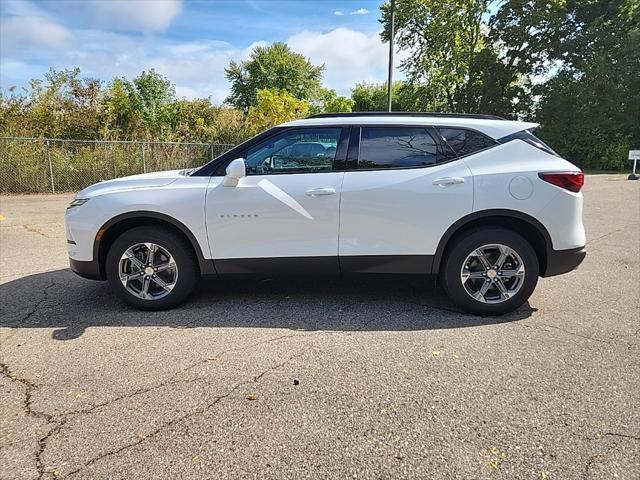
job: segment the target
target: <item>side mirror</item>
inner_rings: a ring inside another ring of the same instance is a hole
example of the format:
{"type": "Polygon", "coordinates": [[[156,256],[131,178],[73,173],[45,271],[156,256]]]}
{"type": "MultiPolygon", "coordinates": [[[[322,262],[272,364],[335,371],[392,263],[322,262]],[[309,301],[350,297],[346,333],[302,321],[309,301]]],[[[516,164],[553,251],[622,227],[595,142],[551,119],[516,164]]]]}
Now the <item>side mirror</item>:
{"type": "Polygon", "coordinates": [[[245,160],[241,157],[230,162],[226,169],[226,174],[222,182],[223,186],[232,187],[236,187],[238,184],[240,179],[246,176],[246,169],[245,160]]]}

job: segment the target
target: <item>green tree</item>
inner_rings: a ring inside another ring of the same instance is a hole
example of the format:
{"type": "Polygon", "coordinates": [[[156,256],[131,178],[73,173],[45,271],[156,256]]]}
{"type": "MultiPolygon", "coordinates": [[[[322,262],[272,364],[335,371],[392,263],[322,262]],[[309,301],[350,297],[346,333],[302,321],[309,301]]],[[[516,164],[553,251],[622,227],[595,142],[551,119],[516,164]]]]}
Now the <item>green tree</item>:
{"type": "Polygon", "coordinates": [[[133,110],[140,115],[152,135],[157,135],[165,128],[167,128],[171,121],[170,117],[171,113],[170,105],[176,100],[174,85],[165,77],[151,69],[149,72],[144,71],[131,82],[124,79],[121,80],[123,86],[126,90],[130,100],[133,110]]]}
{"type": "Polygon", "coordinates": [[[629,149],[640,148],[640,47],[640,3],[635,0],[605,0],[576,2],[567,20],[567,29],[573,32],[566,43],[560,46],[566,59],[556,76],[534,90],[541,97],[536,112],[536,120],[542,124],[538,134],[565,157],[578,165],[591,169],[619,170],[627,167],[627,153],[629,149]]]}
{"type": "MultiPolygon", "coordinates": [[[[507,0],[499,3],[488,0],[397,0],[396,41],[399,48],[411,52],[399,67],[406,73],[410,84],[424,86],[434,105],[443,105],[447,110],[455,112],[477,112],[516,115],[529,111],[528,92],[532,77],[541,75],[550,67],[549,54],[560,41],[566,0],[507,0]]],[[[390,34],[389,3],[382,5],[383,40],[388,41],[390,34]]]]}
{"type": "Polygon", "coordinates": [[[227,80],[231,81],[231,93],[225,101],[229,104],[246,111],[251,106],[256,104],[258,90],[275,89],[288,92],[294,97],[300,100],[311,100],[316,99],[321,87],[321,80],[324,66],[315,66],[303,55],[293,52],[285,43],[277,42],[267,47],[257,46],[252,51],[249,60],[238,63],[233,60],[225,71],[227,80]]]}
{"type": "MultiPolygon", "coordinates": [[[[431,93],[428,86],[419,84],[400,81],[393,82],[392,95],[392,111],[401,112],[418,112],[437,111],[447,108],[437,101],[437,97],[431,93]]],[[[353,111],[386,111],[388,106],[387,93],[387,83],[375,84],[360,83],[356,85],[352,91],[352,99],[354,103],[353,111]]]]}
{"type": "Polygon", "coordinates": [[[282,123],[307,116],[309,109],[309,104],[307,101],[298,99],[286,91],[280,91],[273,89],[265,89],[256,91],[257,102],[255,106],[250,107],[247,117],[247,122],[249,126],[249,130],[256,133],[282,123]]]}
{"type": "Polygon", "coordinates": [[[337,93],[334,89],[321,88],[317,100],[311,102],[310,112],[311,114],[320,113],[347,113],[352,111],[354,106],[354,102],[351,98],[337,95],[337,93]]]}
{"type": "Polygon", "coordinates": [[[144,125],[142,118],[135,108],[126,86],[126,80],[116,78],[109,86],[103,97],[104,111],[105,120],[103,126],[102,133],[102,138],[119,139],[135,139],[144,125]]]}
{"type": "MultiPolygon", "coordinates": [[[[359,83],[353,88],[351,98],[354,103],[353,110],[357,112],[378,111],[386,111],[387,107],[387,89],[386,84],[377,84],[359,83]]],[[[397,111],[395,103],[392,108],[397,111]]],[[[396,91],[395,84],[394,85],[394,95],[396,91]]]]}

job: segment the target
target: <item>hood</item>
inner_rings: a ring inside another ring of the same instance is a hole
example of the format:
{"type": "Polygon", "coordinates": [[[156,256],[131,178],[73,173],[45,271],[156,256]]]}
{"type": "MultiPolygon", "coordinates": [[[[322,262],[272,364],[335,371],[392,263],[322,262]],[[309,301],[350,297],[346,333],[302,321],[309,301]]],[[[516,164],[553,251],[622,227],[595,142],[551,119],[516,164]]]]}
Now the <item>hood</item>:
{"type": "Polygon", "coordinates": [[[89,198],[117,191],[129,190],[141,188],[149,188],[166,186],[182,176],[185,169],[177,170],[165,171],[134,175],[100,182],[90,186],[77,193],[76,198],[89,198]]]}

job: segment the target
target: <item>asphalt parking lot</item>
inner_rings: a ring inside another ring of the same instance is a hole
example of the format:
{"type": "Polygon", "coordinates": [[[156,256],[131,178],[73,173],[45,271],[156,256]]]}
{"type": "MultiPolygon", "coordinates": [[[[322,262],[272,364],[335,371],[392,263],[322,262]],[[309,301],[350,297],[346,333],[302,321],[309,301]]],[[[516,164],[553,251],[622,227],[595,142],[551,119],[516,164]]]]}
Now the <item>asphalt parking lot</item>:
{"type": "Polygon", "coordinates": [[[588,176],[584,193],[589,255],[581,267],[568,275],[541,280],[529,304],[507,317],[488,319],[459,313],[441,294],[422,281],[373,280],[361,281],[244,281],[204,283],[189,304],[173,311],[154,313],[133,311],[115,299],[107,284],[81,279],[68,270],[63,224],[64,209],[71,195],[0,197],[0,479],[67,478],[108,479],[157,478],[382,478],[627,479],[640,478],[640,184],[619,175],[588,176]]]}

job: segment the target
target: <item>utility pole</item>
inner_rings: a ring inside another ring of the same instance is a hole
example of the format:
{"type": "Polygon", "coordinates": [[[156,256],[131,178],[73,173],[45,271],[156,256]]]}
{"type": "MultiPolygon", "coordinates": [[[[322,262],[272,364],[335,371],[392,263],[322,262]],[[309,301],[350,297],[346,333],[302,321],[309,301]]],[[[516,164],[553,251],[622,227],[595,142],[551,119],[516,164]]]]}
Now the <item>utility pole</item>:
{"type": "Polygon", "coordinates": [[[390,31],[389,52],[388,77],[388,93],[387,98],[388,102],[388,112],[392,112],[392,87],[393,65],[394,46],[395,24],[395,0],[390,0],[390,19],[391,27],[390,31]]]}

